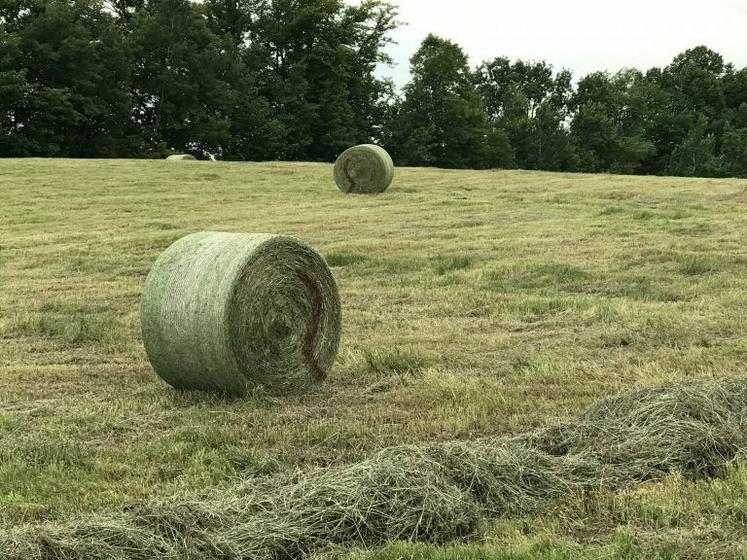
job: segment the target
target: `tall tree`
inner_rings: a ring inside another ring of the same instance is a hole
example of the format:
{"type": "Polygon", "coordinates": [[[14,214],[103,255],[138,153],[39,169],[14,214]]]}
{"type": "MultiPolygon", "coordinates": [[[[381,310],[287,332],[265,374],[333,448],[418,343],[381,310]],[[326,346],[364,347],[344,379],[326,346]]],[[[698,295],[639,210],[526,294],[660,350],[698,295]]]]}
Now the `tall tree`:
{"type": "Polygon", "coordinates": [[[640,95],[641,91],[651,91],[640,87],[645,78],[638,70],[623,70],[612,76],[602,72],[592,73],[581,80],[572,102],[575,112],[571,130],[580,158],[580,168],[586,171],[626,173],[636,173],[646,161],[656,153],[656,147],[647,137],[646,125],[649,115],[644,96],[640,95]]]}
{"type": "Polygon", "coordinates": [[[3,12],[1,37],[4,47],[0,56],[1,96],[3,103],[3,128],[6,132],[3,142],[8,155],[103,156],[123,155],[128,152],[124,135],[130,111],[130,99],[127,85],[130,66],[119,29],[97,0],[29,0],[6,2],[3,12]]]}
{"type": "Polygon", "coordinates": [[[709,131],[709,123],[707,117],[701,114],[695,127],[691,129],[683,141],[677,146],[672,154],[670,163],[666,170],[667,174],[682,176],[719,177],[722,173],[721,162],[716,150],[716,136],[709,131]]]}
{"type": "Polygon", "coordinates": [[[230,133],[231,125],[228,112],[233,99],[232,88],[227,75],[232,72],[233,58],[207,26],[198,6],[186,0],[151,0],[144,8],[135,12],[129,25],[130,29],[129,41],[135,61],[135,71],[133,77],[133,92],[136,104],[133,120],[141,135],[141,149],[144,153],[165,152],[171,149],[190,152],[204,156],[216,152],[230,133]]]}
{"type": "Polygon", "coordinates": [[[722,139],[721,148],[721,158],[723,166],[723,172],[725,176],[734,177],[747,177],[747,127],[739,129],[735,128],[731,123],[727,123],[722,139]]]}
{"type": "Polygon", "coordinates": [[[514,63],[503,57],[498,57],[492,61],[481,64],[475,71],[475,83],[484,101],[489,115],[494,121],[507,120],[518,117],[533,117],[541,105],[552,93],[555,85],[552,68],[543,61],[535,63],[518,60],[514,63]]]}
{"type": "Polygon", "coordinates": [[[690,110],[696,113],[703,113],[710,119],[716,118],[724,108],[725,104],[723,85],[723,79],[726,69],[723,58],[720,54],[703,46],[699,46],[676,56],[672,63],[662,73],[662,81],[668,89],[678,94],[677,100],[682,110],[690,110]]]}
{"type": "Polygon", "coordinates": [[[490,153],[491,133],[484,105],[473,85],[466,55],[457,44],[429,34],[411,60],[412,81],[405,87],[403,100],[397,110],[390,129],[391,136],[387,144],[399,161],[409,165],[421,165],[457,168],[479,168],[492,166],[495,155],[490,153]]]}
{"type": "Polygon", "coordinates": [[[19,144],[19,132],[26,123],[22,122],[24,106],[30,94],[30,86],[26,79],[26,71],[22,63],[20,47],[20,36],[16,33],[8,32],[5,28],[5,24],[0,24],[0,154],[7,155],[25,155],[19,144]]]}
{"type": "Polygon", "coordinates": [[[350,144],[373,141],[386,143],[400,163],[464,168],[505,167],[626,173],[744,176],[747,145],[747,68],[736,69],[718,53],[701,45],[680,54],[665,68],[589,74],[573,89],[570,71],[555,72],[547,63],[496,58],[471,71],[466,55],[457,45],[430,35],[412,59],[413,79],[400,99],[394,97],[392,83],[377,76],[377,66],[389,61],[384,49],[396,24],[396,8],[382,0],[363,0],[352,5],[341,0],[5,0],[0,3],[0,154],[58,156],[152,156],[176,150],[225,159],[331,160],[350,144]]]}
{"type": "Polygon", "coordinates": [[[352,144],[374,140],[381,136],[381,124],[392,89],[390,83],[377,77],[375,71],[378,64],[390,62],[383,49],[389,41],[389,33],[396,25],[396,11],[392,5],[378,0],[365,0],[358,5],[348,6],[341,0],[265,0],[257,3],[255,16],[248,32],[247,60],[257,73],[258,86],[284,128],[283,149],[277,156],[286,159],[330,160],[352,144]]]}
{"type": "Polygon", "coordinates": [[[500,57],[480,65],[473,74],[473,81],[485,104],[492,127],[503,132],[514,149],[516,164],[520,167],[530,169],[566,170],[575,168],[575,155],[566,130],[567,106],[572,89],[570,72],[564,70],[554,76],[552,67],[544,62],[511,61],[506,58],[500,57]]]}

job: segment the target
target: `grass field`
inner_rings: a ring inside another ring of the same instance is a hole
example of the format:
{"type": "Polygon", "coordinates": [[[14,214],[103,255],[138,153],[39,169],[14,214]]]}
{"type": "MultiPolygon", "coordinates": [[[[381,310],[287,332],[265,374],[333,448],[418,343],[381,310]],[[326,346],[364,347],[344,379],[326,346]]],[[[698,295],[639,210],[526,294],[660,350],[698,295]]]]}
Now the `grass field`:
{"type": "MultiPolygon", "coordinates": [[[[597,398],[626,388],[679,380],[745,374],[747,354],[747,181],[531,173],[400,169],[390,190],[379,196],[344,196],[333,186],[329,165],[130,161],[1,160],[0,173],[0,529],[122,509],[143,500],[226,486],[236,479],[349,463],[390,445],[519,433],[570,417],[597,398]],[[257,394],[240,401],[174,391],[153,375],[139,337],[138,301],[147,272],[159,253],[182,235],[201,230],[284,233],[300,237],[323,253],[338,279],[343,305],[343,336],[338,362],[328,382],[310,395],[281,398],[257,394]]],[[[399,543],[377,551],[331,551],[327,556],[358,560],[497,558],[747,558],[747,467],[733,466],[723,479],[689,482],[677,476],[619,493],[601,491],[532,517],[496,519],[477,542],[437,547],[399,543]]]]}

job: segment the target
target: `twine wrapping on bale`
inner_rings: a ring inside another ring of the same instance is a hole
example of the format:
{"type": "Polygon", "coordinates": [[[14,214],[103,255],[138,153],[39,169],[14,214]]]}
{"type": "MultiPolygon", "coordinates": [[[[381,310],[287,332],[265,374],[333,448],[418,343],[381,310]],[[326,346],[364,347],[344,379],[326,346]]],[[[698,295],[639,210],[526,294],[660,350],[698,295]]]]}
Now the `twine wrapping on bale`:
{"type": "Polygon", "coordinates": [[[189,154],[174,154],[176,155],[171,155],[166,158],[167,160],[178,161],[189,161],[196,160],[196,159],[193,155],[189,154]]]}
{"type": "Polygon", "coordinates": [[[341,305],[334,277],[323,258],[311,248],[294,238],[280,235],[203,232],[186,236],[173,244],[158,258],[146,281],[141,301],[142,336],[148,357],[157,374],[176,388],[209,390],[241,395],[252,387],[261,386],[275,395],[302,390],[326,378],[336,358],[341,332],[341,305]]]}
{"type": "Polygon", "coordinates": [[[361,194],[384,192],[391,184],[394,174],[394,164],[389,154],[381,147],[369,144],[349,148],[338,157],[334,167],[334,175],[335,181],[340,190],[346,193],[361,194]]]}

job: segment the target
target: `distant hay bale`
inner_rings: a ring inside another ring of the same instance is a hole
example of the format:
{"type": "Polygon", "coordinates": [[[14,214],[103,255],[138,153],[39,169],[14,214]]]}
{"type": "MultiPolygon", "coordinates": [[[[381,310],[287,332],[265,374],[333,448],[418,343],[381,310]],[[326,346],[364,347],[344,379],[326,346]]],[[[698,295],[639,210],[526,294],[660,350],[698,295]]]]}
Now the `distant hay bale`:
{"type": "Polygon", "coordinates": [[[310,247],[291,237],[266,234],[241,234],[202,232],[186,236],[173,244],[159,257],[147,278],[141,301],[141,329],[146,352],[155,371],[167,382],[177,388],[217,391],[240,395],[252,387],[261,386],[276,395],[302,390],[326,378],[336,358],[341,330],[341,306],[334,277],[322,257],[310,247]]]}
{"type": "Polygon", "coordinates": [[[175,154],[167,157],[166,160],[177,161],[193,161],[197,159],[193,156],[194,155],[189,154],[175,154]]]}
{"type": "Polygon", "coordinates": [[[391,184],[394,174],[394,164],[389,154],[381,147],[369,144],[355,146],[348,149],[339,156],[334,167],[334,175],[335,181],[340,190],[346,193],[363,194],[384,192],[391,184]]]}

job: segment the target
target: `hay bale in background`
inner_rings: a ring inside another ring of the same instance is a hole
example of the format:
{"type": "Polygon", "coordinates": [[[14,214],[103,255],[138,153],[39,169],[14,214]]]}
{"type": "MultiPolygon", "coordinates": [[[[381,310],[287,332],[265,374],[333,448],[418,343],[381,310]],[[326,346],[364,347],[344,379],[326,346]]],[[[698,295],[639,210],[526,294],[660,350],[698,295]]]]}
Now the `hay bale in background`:
{"type": "Polygon", "coordinates": [[[362,194],[367,193],[380,193],[385,191],[391,184],[394,174],[394,165],[390,156],[384,149],[375,145],[368,144],[351,147],[339,156],[334,167],[334,175],[335,181],[340,190],[346,193],[362,194]]]}
{"type": "Polygon", "coordinates": [[[197,159],[193,156],[194,155],[189,154],[175,154],[167,157],[166,160],[177,161],[193,161],[197,159]]]}
{"type": "Polygon", "coordinates": [[[241,234],[202,232],[184,237],[173,244],[159,257],[148,276],[141,300],[141,320],[142,336],[148,357],[154,369],[165,381],[177,388],[220,391],[240,395],[253,386],[262,386],[274,394],[293,392],[325,379],[336,358],[341,330],[341,306],[334,277],[322,257],[310,247],[291,237],[266,234],[241,234]]]}

